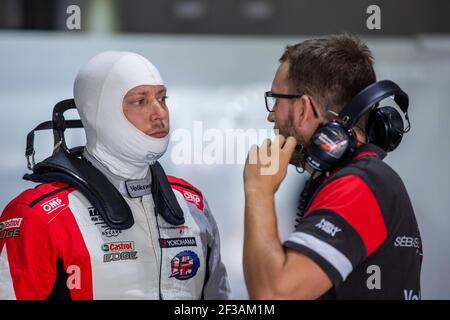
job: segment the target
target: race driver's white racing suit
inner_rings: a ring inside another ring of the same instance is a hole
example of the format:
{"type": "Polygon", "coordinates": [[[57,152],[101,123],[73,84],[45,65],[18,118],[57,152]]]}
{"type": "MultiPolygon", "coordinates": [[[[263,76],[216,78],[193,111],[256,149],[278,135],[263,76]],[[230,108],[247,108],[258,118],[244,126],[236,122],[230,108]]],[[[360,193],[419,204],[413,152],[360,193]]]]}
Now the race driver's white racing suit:
{"type": "Polygon", "coordinates": [[[46,183],[25,191],[11,202],[5,209],[0,218],[0,299],[44,299],[48,298],[93,299],[227,299],[229,292],[226,271],[220,257],[219,235],[215,221],[201,192],[184,180],[169,176],[168,180],[184,214],[185,224],[177,226],[169,224],[160,215],[156,216],[152,195],[147,192],[151,177],[128,183],[128,191],[123,181],[110,175],[110,179],[123,195],[132,212],[135,223],[130,229],[116,230],[108,227],[83,194],[64,183],[46,183]]]}

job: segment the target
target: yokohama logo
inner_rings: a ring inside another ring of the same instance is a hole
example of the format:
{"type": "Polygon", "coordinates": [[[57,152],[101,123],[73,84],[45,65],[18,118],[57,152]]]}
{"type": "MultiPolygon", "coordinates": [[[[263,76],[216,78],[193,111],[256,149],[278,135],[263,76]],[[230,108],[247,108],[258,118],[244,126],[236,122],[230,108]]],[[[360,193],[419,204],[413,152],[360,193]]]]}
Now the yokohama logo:
{"type": "Polygon", "coordinates": [[[46,201],[45,203],[41,204],[42,209],[48,214],[59,208],[63,207],[66,205],[59,197],[55,197],[50,200],[46,201]]]}
{"type": "Polygon", "coordinates": [[[163,239],[159,239],[161,248],[172,248],[176,247],[193,246],[197,246],[195,237],[188,237],[184,238],[175,238],[163,239]]]}
{"type": "Polygon", "coordinates": [[[132,241],[128,241],[130,242],[120,242],[106,243],[102,245],[102,250],[105,252],[112,252],[129,251],[133,251],[134,249],[134,242],[132,241]]]}

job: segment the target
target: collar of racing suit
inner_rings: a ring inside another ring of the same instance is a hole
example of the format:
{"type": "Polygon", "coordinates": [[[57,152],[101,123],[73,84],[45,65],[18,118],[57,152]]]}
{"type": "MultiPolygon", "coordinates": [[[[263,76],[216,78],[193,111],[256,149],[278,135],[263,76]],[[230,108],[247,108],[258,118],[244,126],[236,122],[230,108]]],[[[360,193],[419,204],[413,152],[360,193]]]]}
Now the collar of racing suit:
{"type": "Polygon", "coordinates": [[[83,156],[96,168],[107,177],[107,178],[116,189],[120,192],[122,196],[129,198],[137,198],[152,193],[153,200],[155,204],[156,213],[161,215],[167,222],[173,225],[177,225],[184,224],[185,221],[183,212],[172,190],[165,173],[161,166],[157,162],[152,166],[152,170],[149,169],[144,179],[128,180],[112,173],[99,161],[86,150],[88,149],[84,149],[83,156]]]}
{"type": "Polygon", "coordinates": [[[151,193],[151,187],[152,177],[150,169],[148,171],[146,175],[143,179],[126,179],[115,174],[111,172],[111,171],[92,155],[90,154],[86,148],[85,148],[83,152],[83,156],[96,168],[106,176],[107,178],[124,197],[133,198],[141,197],[151,193]]]}

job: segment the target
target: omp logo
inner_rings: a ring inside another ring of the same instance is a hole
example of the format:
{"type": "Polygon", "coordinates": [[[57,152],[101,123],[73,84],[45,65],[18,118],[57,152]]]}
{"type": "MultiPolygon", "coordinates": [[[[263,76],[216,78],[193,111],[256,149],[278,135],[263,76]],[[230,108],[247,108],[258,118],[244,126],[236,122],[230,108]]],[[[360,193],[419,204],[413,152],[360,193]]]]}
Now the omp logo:
{"type": "Polygon", "coordinates": [[[190,192],[186,191],[183,191],[183,194],[186,200],[192,202],[196,204],[199,204],[201,200],[199,196],[190,192]]]}
{"type": "Polygon", "coordinates": [[[59,208],[64,207],[66,204],[62,202],[62,201],[59,197],[55,197],[50,200],[46,201],[45,203],[41,204],[42,209],[48,214],[59,208]]]}
{"type": "Polygon", "coordinates": [[[133,241],[130,241],[126,242],[119,242],[107,243],[103,244],[101,248],[105,253],[114,252],[129,251],[133,251],[134,249],[134,243],[133,241]]]}
{"type": "Polygon", "coordinates": [[[321,221],[315,225],[315,227],[334,237],[336,234],[337,233],[341,231],[341,229],[336,226],[332,223],[328,221],[325,219],[321,219],[321,221]]]}
{"type": "Polygon", "coordinates": [[[13,228],[18,228],[21,226],[22,218],[13,218],[6,220],[7,221],[0,222],[0,231],[13,228]]]}

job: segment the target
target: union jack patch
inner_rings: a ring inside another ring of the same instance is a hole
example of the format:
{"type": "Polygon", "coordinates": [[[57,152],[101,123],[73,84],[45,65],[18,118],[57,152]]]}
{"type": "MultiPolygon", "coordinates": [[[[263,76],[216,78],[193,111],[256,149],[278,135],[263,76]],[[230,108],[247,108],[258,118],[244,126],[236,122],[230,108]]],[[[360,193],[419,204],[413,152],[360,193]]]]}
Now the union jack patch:
{"type": "Polygon", "coordinates": [[[186,250],[179,253],[172,259],[171,263],[171,267],[172,271],[170,277],[173,277],[179,280],[186,280],[191,278],[195,276],[200,266],[200,262],[199,258],[195,252],[188,250],[186,250]]]}

